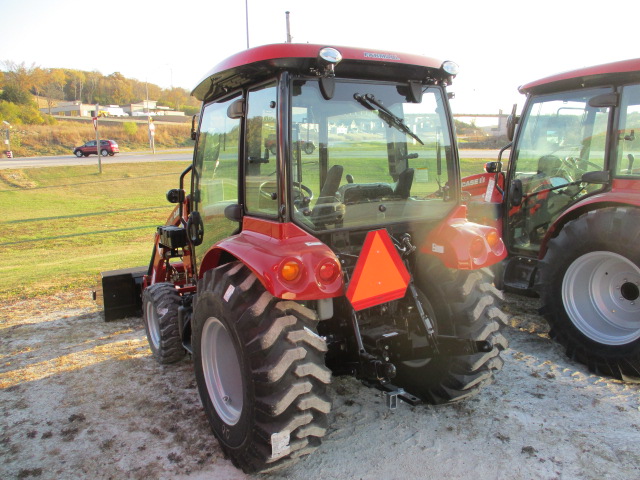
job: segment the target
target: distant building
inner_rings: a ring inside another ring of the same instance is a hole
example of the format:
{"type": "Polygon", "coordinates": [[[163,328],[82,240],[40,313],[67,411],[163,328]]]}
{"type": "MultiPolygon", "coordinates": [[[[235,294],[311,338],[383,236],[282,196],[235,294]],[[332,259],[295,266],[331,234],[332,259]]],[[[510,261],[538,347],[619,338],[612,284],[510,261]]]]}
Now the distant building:
{"type": "Polygon", "coordinates": [[[40,108],[39,110],[43,113],[49,113],[53,115],[71,116],[90,117],[92,116],[95,109],[95,105],[84,104],[79,101],[56,101],[54,106],[49,109],[49,107],[40,108]]]}
{"type": "MultiPolygon", "coordinates": [[[[106,117],[139,116],[176,116],[185,117],[184,112],[176,111],[164,106],[158,106],[157,101],[147,100],[138,103],[126,105],[99,105],[99,115],[106,117]]],[[[90,117],[95,116],[95,104],[85,104],[78,101],[56,101],[54,106],[50,107],[41,107],[40,112],[48,114],[75,117],[90,117]]]]}
{"type": "Polygon", "coordinates": [[[157,105],[157,101],[150,100],[146,100],[141,102],[123,106],[124,111],[128,114],[132,116],[185,116],[184,112],[172,110],[168,107],[157,105]]]}

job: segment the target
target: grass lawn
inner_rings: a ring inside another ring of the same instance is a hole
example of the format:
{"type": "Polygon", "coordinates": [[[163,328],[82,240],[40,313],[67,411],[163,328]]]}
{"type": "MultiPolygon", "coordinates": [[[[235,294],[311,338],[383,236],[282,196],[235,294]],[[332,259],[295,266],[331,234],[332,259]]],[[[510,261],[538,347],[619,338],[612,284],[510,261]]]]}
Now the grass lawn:
{"type": "Polygon", "coordinates": [[[172,209],[165,197],[166,191],[177,186],[179,176],[186,166],[185,162],[149,163],[104,165],[102,175],[96,173],[94,166],[53,167],[18,170],[0,170],[0,207],[4,213],[0,233],[0,297],[18,299],[95,286],[102,271],[148,264],[156,226],[164,224],[172,209]]]}

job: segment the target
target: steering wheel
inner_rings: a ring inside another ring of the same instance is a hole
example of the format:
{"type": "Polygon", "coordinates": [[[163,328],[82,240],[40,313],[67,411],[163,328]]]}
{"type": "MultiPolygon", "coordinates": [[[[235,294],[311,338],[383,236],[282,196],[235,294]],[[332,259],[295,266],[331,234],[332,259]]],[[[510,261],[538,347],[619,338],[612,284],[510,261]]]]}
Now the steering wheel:
{"type": "Polygon", "coordinates": [[[587,171],[587,166],[593,167],[597,171],[602,170],[602,166],[596,164],[590,161],[579,158],[569,156],[563,159],[562,160],[563,164],[570,168],[572,168],[575,173],[579,171],[583,173],[587,171]]]}
{"type": "MultiPolygon", "coordinates": [[[[293,182],[293,202],[296,207],[304,206],[302,205],[311,201],[314,197],[312,190],[307,186],[299,182],[293,182]]],[[[269,180],[260,184],[259,192],[262,197],[271,200],[276,200],[277,196],[276,191],[277,184],[276,180],[269,180]]]]}

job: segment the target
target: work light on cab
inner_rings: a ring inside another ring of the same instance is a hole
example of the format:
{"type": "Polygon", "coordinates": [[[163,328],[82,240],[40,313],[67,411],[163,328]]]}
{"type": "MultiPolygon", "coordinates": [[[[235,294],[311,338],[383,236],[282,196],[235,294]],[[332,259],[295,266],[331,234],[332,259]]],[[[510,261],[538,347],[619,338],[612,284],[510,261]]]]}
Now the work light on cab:
{"type": "Polygon", "coordinates": [[[442,70],[443,70],[450,75],[454,76],[458,74],[459,72],[459,65],[452,61],[444,61],[442,65],[442,70]]]}
{"type": "Polygon", "coordinates": [[[330,47],[324,47],[319,51],[318,56],[318,65],[322,71],[323,70],[325,75],[332,76],[334,75],[334,67],[342,60],[342,56],[340,52],[334,48],[330,47]]]}

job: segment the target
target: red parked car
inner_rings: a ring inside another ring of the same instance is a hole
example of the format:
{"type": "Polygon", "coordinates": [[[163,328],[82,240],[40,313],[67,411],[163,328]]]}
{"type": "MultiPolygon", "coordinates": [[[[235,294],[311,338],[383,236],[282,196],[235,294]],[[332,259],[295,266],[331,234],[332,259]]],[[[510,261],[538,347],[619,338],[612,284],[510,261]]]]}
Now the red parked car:
{"type": "MultiPolygon", "coordinates": [[[[87,156],[91,154],[97,154],[96,141],[89,141],[83,145],[75,148],[73,153],[78,157],[87,156]]],[[[119,153],[119,149],[118,145],[115,141],[109,140],[100,140],[101,149],[100,152],[102,156],[112,156],[116,153],[119,153]]]]}

